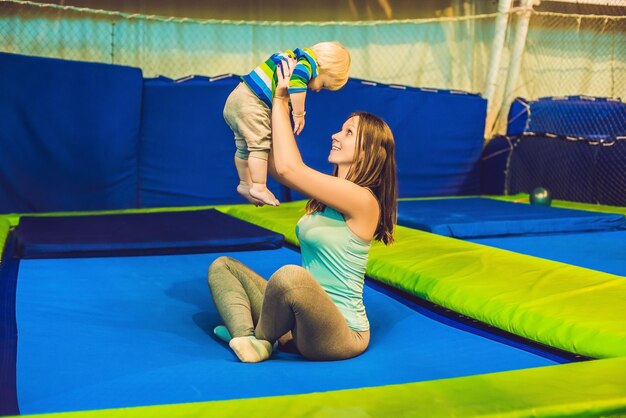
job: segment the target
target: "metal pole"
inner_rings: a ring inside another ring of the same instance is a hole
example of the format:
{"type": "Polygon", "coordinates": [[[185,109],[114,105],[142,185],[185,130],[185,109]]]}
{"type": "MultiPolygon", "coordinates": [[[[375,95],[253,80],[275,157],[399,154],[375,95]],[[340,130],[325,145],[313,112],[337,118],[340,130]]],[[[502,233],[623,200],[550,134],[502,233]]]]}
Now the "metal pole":
{"type": "Polygon", "coordinates": [[[501,131],[501,127],[507,125],[502,120],[514,98],[512,97],[516,88],[521,67],[521,63],[527,37],[530,18],[535,0],[521,0],[519,16],[515,28],[515,37],[512,48],[511,59],[504,91],[502,103],[500,107],[500,120],[495,122],[496,124],[492,130],[497,133],[501,131]]]}
{"type": "Polygon", "coordinates": [[[494,37],[490,53],[488,73],[486,80],[484,96],[488,103],[484,137],[487,139],[491,136],[492,126],[496,117],[497,108],[496,107],[496,101],[494,95],[498,86],[498,78],[501,60],[508,24],[509,14],[513,0],[500,0],[498,6],[498,15],[496,19],[494,37]]]}
{"type": "Polygon", "coordinates": [[[497,79],[507,28],[510,8],[511,10],[512,0],[500,0],[498,7],[498,12],[499,14],[496,19],[495,30],[494,37],[490,53],[489,64],[489,68],[487,76],[484,96],[486,100],[491,100],[495,92],[497,85],[497,79]]]}

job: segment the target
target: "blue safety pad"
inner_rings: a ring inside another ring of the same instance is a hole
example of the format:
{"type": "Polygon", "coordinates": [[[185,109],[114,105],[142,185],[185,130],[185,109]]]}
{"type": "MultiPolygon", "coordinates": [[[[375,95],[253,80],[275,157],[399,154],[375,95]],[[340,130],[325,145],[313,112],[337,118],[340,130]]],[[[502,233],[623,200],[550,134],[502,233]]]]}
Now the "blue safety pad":
{"type": "Polygon", "coordinates": [[[196,211],[59,217],[22,217],[16,232],[19,257],[26,258],[74,257],[148,254],[163,253],[167,254],[279,248],[283,242],[282,235],[222,213],[214,209],[196,211]]]}
{"type": "Polygon", "coordinates": [[[22,414],[85,410],[296,394],[404,383],[551,365],[554,361],[435,320],[427,313],[366,286],[364,296],[372,330],[370,347],[363,355],[346,361],[309,362],[297,355],[279,352],[269,361],[254,365],[240,363],[227,346],[213,337],[212,328],[221,322],[212,302],[206,282],[207,267],[218,255],[231,255],[267,278],[283,264],[300,264],[300,254],[284,248],[270,251],[188,255],[85,259],[22,260],[19,273],[16,308],[19,332],[17,370],[18,402],[22,414]]]}
{"type": "Polygon", "coordinates": [[[517,97],[512,103],[509,109],[507,124],[507,136],[516,135],[523,133],[527,127],[529,109],[530,109],[529,101],[523,98],[517,97]]]}
{"type": "Polygon", "coordinates": [[[481,238],[472,239],[469,241],[481,244],[542,258],[560,262],[617,275],[626,276],[626,252],[624,248],[626,241],[626,231],[603,231],[601,232],[575,233],[568,233],[534,236],[520,236],[481,238]]]}
{"type": "Polygon", "coordinates": [[[516,98],[511,105],[508,116],[507,135],[515,135],[527,132],[542,133],[550,133],[558,135],[584,138],[591,141],[611,140],[620,137],[626,136],[626,104],[618,99],[581,96],[567,96],[563,97],[546,97],[533,101],[529,101],[523,98],[516,98]]]}
{"type": "Polygon", "coordinates": [[[507,185],[509,194],[530,193],[535,187],[543,187],[550,190],[554,199],[582,202],[596,203],[594,174],[597,157],[597,153],[605,151],[597,146],[591,146],[585,141],[569,141],[561,137],[533,136],[520,136],[515,142],[515,146],[509,159],[507,185]]]}
{"type": "Polygon", "coordinates": [[[141,103],[142,75],[138,68],[0,53],[0,213],[21,212],[106,210],[136,207],[137,155],[141,103]]]}
{"type": "Polygon", "coordinates": [[[509,111],[507,130],[508,137],[494,137],[485,147],[481,164],[481,194],[504,194],[529,193],[533,188],[541,186],[550,189],[556,199],[620,206],[626,206],[626,196],[623,185],[626,181],[626,104],[618,99],[613,99],[579,96],[549,97],[530,102],[518,97],[512,104],[509,111]]]}
{"type": "Polygon", "coordinates": [[[601,147],[597,154],[597,161],[594,168],[595,201],[602,204],[617,206],[626,206],[626,136],[622,140],[617,140],[609,145],[601,147]]]}
{"type": "Polygon", "coordinates": [[[529,132],[546,133],[585,138],[589,140],[610,140],[614,138],[626,136],[626,104],[617,99],[613,99],[579,96],[570,96],[566,97],[546,97],[529,103],[528,118],[524,131],[529,132]]]}
{"type": "MultiPolygon", "coordinates": [[[[316,169],[326,173],[332,172],[332,167],[328,162],[332,134],[338,132],[351,112],[359,110],[371,112],[383,118],[392,129],[396,142],[396,158],[400,197],[472,195],[479,194],[480,184],[479,160],[482,151],[486,110],[486,101],[478,95],[455,91],[412,88],[404,86],[394,86],[355,79],[350,79],[344,87],[337,91],[322,90],[318,93],[312,92],[307,93],[306,127],[298,139],[298,145],[306,163],[316,169]]],[[[304,198],[299,193],[294,193],[294,200],[304,198]]]]}
{"type": "Polygon", "coordinates": [[[480,162],[480,169],[481,173],[480,178],[481,189],[480,195],[500,195],[505,194],[506,178],[508,159],[518,139],[506,136],[495,136],[485,144],[480,162]]]}
{"type": "Polygon", "coordinates": [[[461,238],[486,237],[493,236],[538,234],[559,232],[612,230],[626,228],[626,219],[624,215],[583,211],[525,204],[479,198],[462,198],[460,199],[441,199],[400,201],[398,205],[398,224],[404,226],[446,236],[461,238]]]}
{"type": "Polygon", "coordinates": [[[16,398],[17,392],[15,377],[16,373],[16,363],[17,355],[16,350],[18,338],[15,311],[17,276],[20,260],[14,257],[14,237],[11,233],[7,238],[6,245],[1,253],[0,266],[0,309],[0,366],[0,416],[19,414],[16,398]]]}
{"type": "Polygon", "coordinates": [[[508,163],[506,183],[508,194],[529,193],[536,187],[543,187],[551,191],[554,199],[618,206],[626,206],[626,194],[623,186],[626,182],[626,140],[617,140],[605,144],[595,143],[585,140],[570,140],[566,138],[543,135],[526,134],[511,140],[514,144],[508,163]]]}
{"type": "MultiPolygon", "coordinates": [[[[223,108],[229,94],[240,81],[238,77],[232,76],[213,78],[196,76],[176,81],[162,77],[145,80],[143,94],[141,145],[139,149],[139,207],[159,207],[237,203],[247,202],[235,191],[239,181],[234,164],[235,144],[234,135],[223,118],[223,108]]],[[[269,178],[268,187],[283,201],[278,183],[269,178]]]]}

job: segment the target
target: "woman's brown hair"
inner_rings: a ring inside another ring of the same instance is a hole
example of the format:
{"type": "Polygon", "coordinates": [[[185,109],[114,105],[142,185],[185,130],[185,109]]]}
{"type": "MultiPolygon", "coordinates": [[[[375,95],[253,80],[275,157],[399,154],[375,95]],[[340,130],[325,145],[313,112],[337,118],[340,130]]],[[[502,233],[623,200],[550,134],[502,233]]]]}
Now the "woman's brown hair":
{"type": "MultiPolygon", "coordinates": [[[[391,130],[384,120],[368,112],[354,112],[348,118],[358,117],[357,140],[355,148],[355,156],[354,161],[347,174],[346,179],[360,186],[370,189],[377,199],[380,207],[380,218],[374,234],[374,239],[387,245],[393,242],[394,227],[397,221],[397,180],[395,154],[395,142],[391,130]]],[[[315,199],[310,199],[305,209],[308,214],[323,211],[326,205],[315,199]]],[[[337,166],[332,174],[337,177],[337,166]]]]}

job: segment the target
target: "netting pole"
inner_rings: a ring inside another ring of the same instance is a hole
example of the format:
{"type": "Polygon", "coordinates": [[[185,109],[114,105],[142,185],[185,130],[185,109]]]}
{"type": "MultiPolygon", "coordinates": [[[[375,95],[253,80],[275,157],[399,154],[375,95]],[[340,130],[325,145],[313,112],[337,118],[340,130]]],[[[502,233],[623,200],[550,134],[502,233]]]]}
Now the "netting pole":
{"type": "Polygon", "coordinates": [[[111,22],[111,54],[110,52],[111,58],[111,64],[115,64],[115,21],[111,22]]]}
{"type": "Polygon", "coordinates": [[[515,36],[512,49],[511,56],[502,102],[500,107],[498,119],[493,129],[494,133],[505,133],[502,128],[506,126],[506,119],[508,111],[513,99],[513,94],[516,89],[521,67],[521,62],[526,42],[530,18],[533,10],[533,6],[536,0],[521,0],[519,14],[515,28],[515,36]]]}
{"type": "Polygon", "coordinates": [[[493,126],[496,116],[496,101],[494,96],[498,85],[498,78],[501,60],[507,29],[510,11],[513,0],[500,0],[498,6],[498,15],[496,19],[494,37],[490,53],[488,73],[486,79],[484,96],[488,103],[488,107],[485,128],[485,139],[489,138],[492,132],[493,126]]]}

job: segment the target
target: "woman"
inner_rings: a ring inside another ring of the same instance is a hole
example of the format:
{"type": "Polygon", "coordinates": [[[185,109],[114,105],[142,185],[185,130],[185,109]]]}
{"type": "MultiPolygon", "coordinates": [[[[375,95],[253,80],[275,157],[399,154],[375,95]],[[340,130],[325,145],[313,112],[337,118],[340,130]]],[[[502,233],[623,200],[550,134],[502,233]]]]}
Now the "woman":
{"type": "Polygon", "coordinates": [[[295,62],[286,60],[278,72],[278,81],[272,108],[273,147],[270,162],[271,174],[283,184],[309,197],[306,214],[299,221],[296,230],[301,247],[303,267],[288,265],[279,269],[267,281],[236,260],[221,256],[209,267],[208,280],[214,302],[227,328],[216,328],[216,334],[227,340],[232,336],[229,345],[242,362],[259,362],[269,358],[275,343],[280,339],[281,346],[292,343],[305,358],[313,360],[339,360],[358,356],[366,350],[370,337],[369,324],[362,298],[365,270],[372,239],[392,244],[397,211],[397,187],[394,138],[386,122],[371,114],[363,112],[353,113],[333,136],[328,161],[335,166],[333,175],[322,174],[304,164],[295,140],[290,120],[287,87],[295,62]]]}

